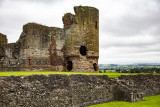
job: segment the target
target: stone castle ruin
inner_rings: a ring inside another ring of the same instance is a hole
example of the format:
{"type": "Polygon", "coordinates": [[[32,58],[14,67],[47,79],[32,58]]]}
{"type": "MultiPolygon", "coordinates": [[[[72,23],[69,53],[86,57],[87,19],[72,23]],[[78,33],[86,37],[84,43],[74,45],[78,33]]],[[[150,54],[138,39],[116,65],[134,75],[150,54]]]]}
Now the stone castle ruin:
{"type": "MultiPolygon", "coordinates": [[[[0,71],[22,71],[26,70],[62,71],[85,72],[98,72],[99,43],[99,10],[93,7],[81,6],[74,7],[75,15],[68,13],[63,16],[64,29],[60,29],[62,28],[49,27],[33,23],[29,23],[23,26],[23,31],[19,39],[16,43],[12,43],[8,44],[6,35],[0,34],[0,71]]],[[[150,74],[146,75],[123,75],[117,78],[110,78],[106,75],[69,75],[51,74],[48,76],[42,75],[20,76],[12,76],[0,77],[0,107],[21,107],[19,106],[28,107],[84,107],[90,105],[102,103],[112,101],[124,101],[133,102],[142,101],[145,96],[157,95],[160,94],[160,75],[154,75],[150,74]]]]}
{"type": "Polygon", "coordinates": [[[31,70],[46,71],[62,71],[85,72],[98,72],[99,45],[99,10],[93,7],[83,6],[74,6],[75,15],[68,13],[65,14],[62,19],[63,20],[64,28],[50,27],[33,23],[29,23],[23,26],[23,31],[19,39],[16,43],[7,43],[7,38],[4,34],[0,34],[0,71],[27,71],[31,70]]]}

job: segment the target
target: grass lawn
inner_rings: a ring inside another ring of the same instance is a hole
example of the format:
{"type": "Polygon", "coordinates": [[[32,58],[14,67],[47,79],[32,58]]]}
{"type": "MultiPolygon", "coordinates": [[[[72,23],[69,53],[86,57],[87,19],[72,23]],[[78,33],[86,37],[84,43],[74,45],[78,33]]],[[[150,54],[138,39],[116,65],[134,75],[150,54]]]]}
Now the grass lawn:
{"type": "Polygon", "coordinates": [[[144,97],[144,101],[136,102],[132,103],[128,102],[118,101],[110,102],[101,104],[89,106],[90,107],[160,107],[160,95],[158,95],[154,96],[144,97]]]}
{"type": "MultiPolygon", "coordinates": [[[[64,74],[68,75],[73,74],[77,74],[92,75],[108,75],[110,77],[115,77],[116,78],[120,76],[121,75],[136,75],[140,73],[86,73],[78,72],[80,73],[76,72],[63,72],[49,71],[6,71],[4,72],[0,72],[0,76],[9,76],[13,75],[17,76],[32,75],[36,74],[40,75],[41,74],[47,75],[52,74],[64,74]]],[[[143,72],[142,74],[144,74],[143,72]]],[[[158,74],[157,72],[156,74],[158,74]]]]}

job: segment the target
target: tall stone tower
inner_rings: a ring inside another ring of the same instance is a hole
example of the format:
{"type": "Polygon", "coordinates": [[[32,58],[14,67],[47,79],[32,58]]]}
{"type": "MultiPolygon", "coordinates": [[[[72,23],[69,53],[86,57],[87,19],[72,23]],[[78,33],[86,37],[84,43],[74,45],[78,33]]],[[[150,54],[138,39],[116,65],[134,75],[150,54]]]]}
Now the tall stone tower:
{"type": "Polygon", "coordinates": [[[63,18],[64,28],[65,32],[65,36],[64,53],[66,67],[66,71],[83,72],[98,72],[98,67],[99,49],[99,10],[93,7],[83,6],[76,6],[75,8],[74,6],[75,15],[74,15],[70,13],[65,14],[63,18]]]}

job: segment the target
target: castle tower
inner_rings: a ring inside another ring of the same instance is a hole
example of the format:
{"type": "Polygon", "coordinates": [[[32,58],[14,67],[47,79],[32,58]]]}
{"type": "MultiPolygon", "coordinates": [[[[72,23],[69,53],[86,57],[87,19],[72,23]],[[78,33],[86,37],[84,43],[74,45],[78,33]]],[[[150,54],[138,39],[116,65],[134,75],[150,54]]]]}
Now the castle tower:
{"type": "Polygon", "coordinates": [[[64,15],[63,19],[65,34],[65,41],[64,50],[65,61],[66,71],[81,72],[98,72],[98,67],[99,49],[99,10],[93,7],[83,6],[76,6],[75,8],[74,6],[75,15],[68,13],[64,15]]]}

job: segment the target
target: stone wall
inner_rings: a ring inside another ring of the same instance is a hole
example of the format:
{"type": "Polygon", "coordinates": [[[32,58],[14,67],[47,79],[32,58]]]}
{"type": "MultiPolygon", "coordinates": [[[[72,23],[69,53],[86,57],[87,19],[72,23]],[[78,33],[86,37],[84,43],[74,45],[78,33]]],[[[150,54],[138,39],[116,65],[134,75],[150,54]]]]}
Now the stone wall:
{"type": "Polygon", "coordinates": [[[118,78],[122,81],[126,81],[124,82],[127,83],[127,86],[128,84],[130,89],[132,87],[136,90],[134,91],[142,92],[144,96],[151,96],[156,94],[160,94],[160,75],[155,75],[149,74],[146,76],[147,75],[138,74],[140,75],[135,75],[121,76],[118,78]]]}
{"type": "Polygon", "coordinates": [[[50,75],[48,76],[42,75],[22,76],[24,77],[16,76],[4,77],[0,77],[0,106],[3,107],[5,106],[10,107],[24,106],[27,107],[31,106],[32,107],[77,107],[90,105],[102,103],[106,102],[119,100],[122,101],[127,101],[134,102],[143,100],[144,96],[160,94],[160,75],[139,75],[125,76],[121,76],[118,78],[109,78],[108,76],[104,75],[88,75],[90,76],[84,75],[60,75],[56,74],[58,75],[50,75]]]}
{"type": "Polygon", "coordinates": [[[63,43],[63,39],[59,39],[63,37],[64,33],[63,29],[54,27],[49,27],[33,23],[28,23],[30,24],[26,24],[23,28],[23,33],[22,33],[19,41],[22,46],[20,52],[20,59],[23,59],[25,63],[20,65],[23,70],[44,70],[42,71],[49,70],[49,71],[52,70],[52,71],[57,70],[57,67],[58,66],[62,67],[58,69],[58,70],[63,71],[63,65],[64,61],[62,60],[63,58],[63,54],[58,54],[61,52],[59,52],[62,48],[63,43]],[[60,40],[62,40],[62,43],[59,43],[60,40]],[[54,61],[56,60],[57,62],[54,61]],[[58,62],[59,60],[59,64],[58,62]],[[55,65],[56,63],[57,65],[55,65]],[[57,59],[58,58],[60,59],[57,59]]]}
{"type": "Polygon", "coordinates": [[[64,57],[63,52],[62,50],[64,42],[64,38],[62,38],[64,35],[64,30],[60,28],[53,27],[49,27],[42,25],[34,23],[29,23],[23,26],[23,31],[19,39],[16,43],[2,44],[4,45],[0,46],[0,56],[3,56],[3,58],[0,58],[1,60],[0,67],[0,71],[35,71],[33,70],[40,71],[52,71],[56,70],[59,71],[63,71],[64,69],[64,57]]]}

